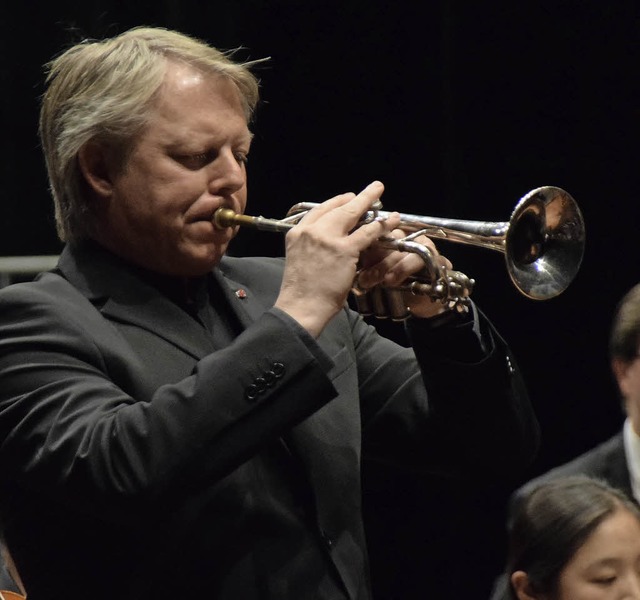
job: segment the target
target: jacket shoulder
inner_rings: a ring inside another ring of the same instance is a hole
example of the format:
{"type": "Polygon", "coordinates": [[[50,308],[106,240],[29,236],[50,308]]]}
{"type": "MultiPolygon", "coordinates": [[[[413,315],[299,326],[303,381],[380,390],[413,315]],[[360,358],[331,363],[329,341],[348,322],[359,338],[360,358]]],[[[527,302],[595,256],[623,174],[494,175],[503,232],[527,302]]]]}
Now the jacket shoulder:
{"type": "Polygon", "coordinates": [[[16,304],[28,304],[33,306],[44,305],[65,307],[72,299],[75,303],[81,298],[89,305],[88,300],[72,285],[65,279],[55,272],[47,272],[39,274],[36,279],[28,282],[15,283],[0,289],[0,304],[6,307],[16,304]]]}
{"type": "Polygon", "coordinates": [[[541,483],[575,475],[580,475],[607,480],[610,484],[618,486],[620,483],[610,481],[611,465],[626,469],[626,460],[622,432],[620,432],[604,442],[571,460],[548,471],[525,484],[515,492],[515,497],[519,499],[524,497],[535,487],[541,483]]]}
{"type": "Polygon", "coordinates": [[[586,475],[595,477],[602,476],[602,470],[604,465],[608,464],[608,460],[622,458],[624,461],[624,449],[622,433],[620,432],[604,442],[578,456],[570,461],[551,470],[539,479],[547,480],[574,475],[586,475]]]}
{"type": "Polygon", "coordinates": [[[89,330],[103,333],[106,327],[105,322],[100,313],[87,297],[60,275],[54,272],[40,274],[34,281],[12,284],[0,290],[0,331],[4,337],[13,335],[22,336],[39,335],[44,331],[49,331],[61,337],[65,335],[80,337],[85,337],[89,330]]]}

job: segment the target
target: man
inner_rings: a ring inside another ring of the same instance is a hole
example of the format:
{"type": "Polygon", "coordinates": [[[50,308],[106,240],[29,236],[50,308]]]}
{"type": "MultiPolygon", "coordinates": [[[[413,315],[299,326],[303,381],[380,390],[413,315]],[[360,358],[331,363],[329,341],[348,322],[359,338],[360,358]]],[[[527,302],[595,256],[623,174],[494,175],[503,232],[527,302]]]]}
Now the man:
{"type": "Polygon", "coordinates": [[[6,538],[30,598],[104,599],[234,598],[312,599],[371,598],[361,512],[360,458],[363,453],[410,468],[496,476],[529,463],[537,446],[537,426],[515,364],[503,341],[473,305],[467,315],[426,297],[405,297],[412,314],[406,328],[415,348],[403,348],[377,335],[345,302],[360,263],[368,265],[357,275],[360,287],[397,284],[424,266],[416,255],[382,251],[373,243],[384,234],[397,235],[398,217],[359,225],[360,217],[379,199],[384,187],[377,181],[358,194],[340,194],[311,211],[286,236],[286,260],[224,257],[235,230],[215,227],[212,215],[221,205],[243,213],[246,203],[246,161],[252,139],[248,124],[258,96],[257,82],[249,69],[197,40],[163,29],[137,28],[107,41],[80,43],[52,61],[39,126],[62,240],[67,242],[57,268],[33,282],[6,287],[0,295],[0,461],[6,538]],[[474,390],[492,386],[491,402],[478,402],[474,390]]]}

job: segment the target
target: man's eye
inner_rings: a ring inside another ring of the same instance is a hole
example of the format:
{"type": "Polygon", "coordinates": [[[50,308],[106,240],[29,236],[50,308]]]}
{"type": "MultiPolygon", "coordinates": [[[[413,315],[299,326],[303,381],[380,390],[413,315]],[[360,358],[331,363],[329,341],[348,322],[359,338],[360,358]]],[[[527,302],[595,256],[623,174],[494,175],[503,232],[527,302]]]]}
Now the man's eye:
{"type": "Polygon", "coordinates": [[[248,154],[243,152],[235,152],[235,157],[238,163],[245,165],[248,163],[249,157],[248,159],[248,154]]]}
{"type": "MultiPolygon", "coordinates": [[[[174,157],[181,164],[190,169],[195,170],[203,168],[215,160],[217,156],[217,152],[213,151],[205,152],[189,154],[181,154],[174,157]]],[[[233,153],[233,156],[237,163],[241,165],[246,165],[248,161],[248,153],[244,151],[238,151],[233,153]]]]}
{"type": "Polygon", "coordinates": [[[175,160],[182,164],[186,167],[190,169],[199,169],[207,165],[213,158],[212,154],[204,152],[202,153],[188,154],[175,156],[175,160]]]}
{"type": "Polygon", "coordinates": [[[211,161],[214,157],[213,153],[209,152],[200,153],[194,154],[189,157],[193,162],[205,164],[211,161]]]}

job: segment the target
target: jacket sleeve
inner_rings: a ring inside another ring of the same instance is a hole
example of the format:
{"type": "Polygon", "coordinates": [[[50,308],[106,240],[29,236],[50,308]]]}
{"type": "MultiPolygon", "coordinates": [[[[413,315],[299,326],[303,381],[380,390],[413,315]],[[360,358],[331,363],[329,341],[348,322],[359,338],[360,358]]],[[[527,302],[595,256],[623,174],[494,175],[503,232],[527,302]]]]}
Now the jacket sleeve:
{"type": "Polygon", "coordinates": [[[155,387],[144,383],[145,361],[154,361],[153,353],[144,357],[136,356],[113,326],[68,284],[51,289],[28,284],[7,287],[0,296],[0,467],[4,478],[32,491],[44,490],[53,498],[83,510],[87,507],[102,514],[133,513],[168,495],[221,479],[263,446],[334,398],[336,393],[327,375],[333,364],[321,351],[302,337],[274,310],[267,312],[241,334],[231,346],[195,361],[191,374],[179,381],[155,387]],[[246,393],[253,381],[269,371],[273,376],[257,398],[246,393]]]}
{"type": "Polygon", "coordinates": [[[408,468],[442,475],[504,478],[519,472],[534,459],[539,443],[539,427],[517,364],[507,345],[484,315],[474,306],[470,318],[465,319],[453,314],[438,321],[411,319],[407,326],[408,335],[417,363],[413,368],[403,366],[405,359],[397,350],[392,351],[386,342],[378,340],[357,322],[354,327],[358,348],[365,437],[363,451],[371,459],[396,463],[408,468]]]}

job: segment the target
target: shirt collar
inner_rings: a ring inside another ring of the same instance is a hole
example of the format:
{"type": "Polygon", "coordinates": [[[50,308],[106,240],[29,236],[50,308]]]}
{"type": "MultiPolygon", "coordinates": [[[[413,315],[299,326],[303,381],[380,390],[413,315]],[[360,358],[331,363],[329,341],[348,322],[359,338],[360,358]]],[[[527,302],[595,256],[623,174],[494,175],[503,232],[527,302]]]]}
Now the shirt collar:
{"type": "Polygon", "coordinates": [[[630,419],[628,418],[624,422],[623,433],[624,447],[630,476],[632,492],[636,500],[640,503],[640,437],[634,430],[630,419]]]}

